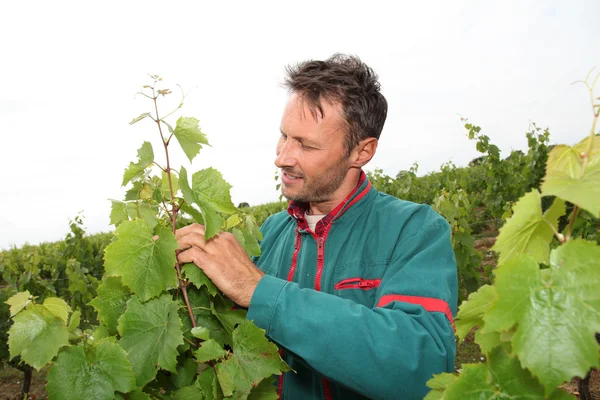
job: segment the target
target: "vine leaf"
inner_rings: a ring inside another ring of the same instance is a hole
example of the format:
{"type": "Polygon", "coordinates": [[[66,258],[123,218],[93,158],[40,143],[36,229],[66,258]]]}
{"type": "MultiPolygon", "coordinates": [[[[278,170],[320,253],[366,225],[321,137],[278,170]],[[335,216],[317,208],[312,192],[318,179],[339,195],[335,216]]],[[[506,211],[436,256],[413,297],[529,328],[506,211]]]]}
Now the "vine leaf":
{"type": "Polygon", "coordinates": [[[462,302],[459,308],[459,311],[456,317],[456,332],[460,340],[463,340],[471,330],[475,326],[481,327],[483,324],[483,316],[496,299],[496,292],[494,287],[489,285],[484,285],[476,292],[470,294],[467,300],[462,302]]]}
{"type": "Polygon", "coordinates": [[[192,263],[187,263],[182,266],[182,272],[185,276],[185,277],[191,281],[193,285],[199,289],[203,286],[206,286],[208,292],[211,296],[215,296],[218,292],[217,288],[201,269],[192,263]]]}
{"type": "Polygon", "coordinates": [[[129,216],[127,207],[127,203],[120,201],[111,199],[111,207],[110,220],[110,224],[116,226],[120,223],[129,219],[129,216]]]}
{"type": "Polygon", "coordinates": [[[205,399],[203,391],[199,388],[194,386],[187,386],[179,389],[173,392],[169,398],[171,400],[192,400],[205,399]]]}
{"type": "Polygon", "coordinates": [[[461,304],[456,320],[456,326],[457,334],[462,341],[475,325],[479,328],[475,333],[475,342],[479,345],[482,352],[486,354],[490,352],[496,347],[501,344],[499,332],[487,332],[483,329],[485,325],[483,318],[485,312],[489,309],[496,299],[496,291],[494,286],[484,285],[476,292],[471,294],[468,299],[461,304]]]}
{"type": "Polygon", "coordinates": [[[10,317],[13,317],[26,307],[31,301],[31,294],[27,289],[26,291],[17,293],[4,302],[10,306],[10,317]]]}
{"type": "Polygon", "coordinates": [[[541,189],[544,196],[554,195],[575,204],[591,213],[598,218],[600,217],[600,135],[586,138],[573,147],[565,145],[558,145],[552,149],[548,157],[546,173],[541,189]],[[582,156],[587,150],[592,139],[591,151],[586,155],[587,163],[584,170],[584,160],[582,156]]]}
{"type": "Polygon", "coordinates": [[[201,363],[222,358],[227,355],[227,351],[224,350],[222,346],[213,339],[209,339],[202,342],[201,347],[194,352],[194,356],[196,357],[197,361],[201,363]]]}
{"type": "Polygon", "coordinates": [[[155,377],[158,367],[177,374],[177,346],[184,343],[181,328],[181,321],[178,315],[178,303],[173,301],[170,294],[165,294],[142,305],[135,295],[127,303],[127,309],[118,322],[118,331],[121,337],[120,342],[121,346],[127,351],[128,357],[136,376],[137,386],[143,386],[155,377]]]}
{"type": "Polygon", "coordinates": [[[126,311],[126,303],[131,296],[131,292],[127,287],[122,285],[120,277],[105,277],[97,289],[97,296],[90,303],[98,313],[98,318],[107,328],[110,335],[115,335],[117,331],[118,318],[126,311]]]}
{"type": "Polygon", "coordinates": [[[277,400],[279,397],[276,390],[274,385],[275,381],[275,377],[264,378],[255,388],[253,388],[248,397],[248,400],[277,400]]]}
{"type": "Polygon", "coordinates": [[[206,230],[205,235],[207,239],[215,235],[224,224],[224,220],[217,212],[233,214],[237,211],[231,200],[230,193],[231,185],[224,180],[220,172],[215,169],[211,168],[204,169],[193,174],[192,179],[192,186],[190,188],[186,170],[182,166],[180,173],[179,184],[185,200],[190,205],[197,204],[201,211],[205,225],[206,230]]]}
{"type": "Polygon", "coordinates": [[[443,393],[449,386],[455,382],[458,376],[450,373],[442,373],[440,374],[434,374],[433,378],[429,379],[426,383],[427,387],[432,389],[426,396],[423,400],[441,400],[443,397],[443,393]]]}
{"type": "Polygon", "coordinates": [[[45,299],[43,303],[44,307],[53,314],[58,317],[66,323],[68,322],[68,315],[71,311],[70,306],[62,299],[54,297],[50,297],[45,299]]]}
{"type": "Polygon", "coordinates": [[[125,351],[117,344],[105,340],[85,353],[83,348],[77,346],[64,349],[60,352],[48,375],[47,391],[50,399],[64,399],[68,398],[109,400],[115,397],[114,391],[127,392],[136,389],[135,377],[125,351]]]}
{"type": "Polygon", "coordinates": [[[124,394],[117,392],[115,394],[115,400],[152,400],[150,396],[144,392],[143,392],[141,388],[137,388],[137,389],[124,395],[124,394]]]}
{"type": "Polygon", "coordinates": [[[205,400],[219,400],[223,398],[223,394],[217,380],[217,377],[214,370],[212,368],[208,368],[200,373],[198,377],[194,386],[201,389],[205,400]]]}
{"type": "Polygon", "coordinates": [[[590,368],[599,366],[600,348],[595,339],[595,332],[600,332],[600,290],[600,276],[597,270],[597,261],[600,257],[600,246],[581,240],[572,240],[552,251],[550,258],[550,268],[541,270],[535,260],[527,256],[519,256],[508,262],[496,272],[496,287],[498,298],[484,317],[484,331],[504,331],[516,326],[515,332],[511,339],[513,351],[518,355],[522,365],[539,378],[548,393],[558,385],[574,376],[584,376],[590,368]]]}
{"type": "Polygon", "coordinates": [[[549,224],[556,228],[560,217],[565,214],[565,202],[561,199],[557,198],[549,209],[542,215],[540,192],[533,190],[521,198],[514,207],[514,212],[512,216],[500,230],[498,238],[492,249],[500,254],[498,264],[501,268],[504,263],[521,254],[528,254],[540,263],[548,264],[549,247],[554,233],[549,224]]]}
{"type": "MultiPolygon", "coordinates": [[[[509,356],[502,347],[498,347],[489,355],[487,364],[463,364],[463,373],[452,382],[448,382],[451,378],[443,375],[443,382],[439,380],[440,387],[437,392],[443,391],[443,397],[437,397],[445,400],[482,399],[509,398],[525,398],[533,400],[557,399],[575,399],[565,392],[555,389],[549,396],[545,395],[543,386],[526,370],[522,368],[517,358],[509,356]]],[[[435,399],[435,396],[428,399],[435,399]]]]}
{"type": "Polygon", "coordinates": [[[178,248],[178,244],[172,232],[165,228],[159,228],[157,233],[159,237],[155,242],[153,238],[153,234],[147,223],[141,220],[134,220],[121,223],[114,232],[117,239],[106,247],[104,256],[106,276],[121,276],[123,284],[128,286],[143,301],[156,297],[163,291],[169,288],[177,286],[177,278],[174,266],[176,262],[175,250],[178,248]]]}
{"type": "Polygon", "coordinates": [[[290,369],[281,359],[276,345],[268,341],[264,335],[264,331],[257,327],[250,321],[244,321],[233,333],[233,353],[225,360],[216,366],[218,380],[225,396],[229,396],[235,392],[245,392],[250,393],[251,389],[263,379],[275,374],[280,375],[282,371],[286,371],[290,369]]]}
{"type": "Polygon", "coordinates": [[[184,358],[183,364],[177,365],[177,374],[171,374],[171,381],[176,388],[179,388],[191,385],[195,377],[198,366],[195,361],[191,358],[184,358]]]}
{"type": "MultiPolygon", "coordinates": [[[[211,313],[211,302],[209,294],[205,288],[197,289],[193,286],[188,286],[188,299],[193,310],[196,323],[198,328],[204,328],[209,330],[209,337],[215,340],[222,346],[226,344],[231,344],[231,336],[216,316],[211,313]]],[[[187,311],[185,307],[180,307],[180,317],[182,321],[184,335],[190,340],[195,340],[192,331],[193,328],[187,311]]]]}
{"type": "Polygon", "coordinates": [[[142,146],[138,151],[138,162],[136,163],[131,162],[128,168],[126,168],[124,173],[123,178],[122,186],[124,186],[133,179],[143,173],[145,169],[152,165],[154,160],[154,156],[152,146],[150,142],[144,142],[142,146]]]}
{"type": "Polygon", "coordinates": [[[212,307],[211,311],[218,319],[229,334],[232,334],[236,326],[245,322],[247,311],[243,309],[236,308],[234,303],[230,300],[220,295],[216,295],[213,299],[212,307]]]}
{"type": "Polygon", "coordinates": [[[34,304],[29,306],[26,310],[19,313],[13,318],[13,324],[9,331],[8,345],[11,359],[20,354],[21,359],[38,370],[53,359],[56,355],[61,347],[68,345],[69,332],[65,322],[43,306],[34,304]]]}
{"type": "Polygon", "coordinates": [[[149,112],[145,112],[147,113],[143,113],[137,117],[132,119],[132,121],[128,123],[131,125],[132,125],[142,120],[151,115],[149,112]]]}
{"type": "Polygon", "coordinates": [[[208,141],[204,133],[202,133],[199,127],[199,120],[193,117],[181,117],[176,121],[176,126],[173,132],[174,135],[191,163],[193,159],[198,154],[203,145],[209,145],[208,141]]]}

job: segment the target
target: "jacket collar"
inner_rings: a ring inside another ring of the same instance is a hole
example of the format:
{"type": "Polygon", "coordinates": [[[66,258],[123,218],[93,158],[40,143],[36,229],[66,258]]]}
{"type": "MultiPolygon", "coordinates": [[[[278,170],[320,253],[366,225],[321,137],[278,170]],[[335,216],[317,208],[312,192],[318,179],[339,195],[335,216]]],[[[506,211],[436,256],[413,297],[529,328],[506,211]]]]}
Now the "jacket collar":
{"type": "MultiPolygon", "coordinates": [[[[371,184],[367,178],[365,173],[361,169],[361,172],[357,186],[353,190],[348,196],[316,224],[315,230],[315,234],[320,236],[326,232],[333,221],[337,219],[347,211],[351,207],[368,193],[371,187],[371,184]]],[[[306,211],[308,208],[308,203],[296,202],[292,200],[289,204],[288,209],[289,214],[297,220],[299,230],[308,230],[309,228],[305,216],[306,211]]]]}

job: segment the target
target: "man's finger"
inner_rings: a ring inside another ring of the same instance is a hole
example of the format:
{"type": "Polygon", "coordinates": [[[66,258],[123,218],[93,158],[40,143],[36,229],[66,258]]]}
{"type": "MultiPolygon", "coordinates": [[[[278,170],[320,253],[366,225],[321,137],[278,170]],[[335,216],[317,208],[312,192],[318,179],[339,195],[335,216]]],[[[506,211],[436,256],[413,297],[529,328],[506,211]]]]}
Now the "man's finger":
{"type": "Polygon", "coordinates": [[[203,264],[202,261],[206,258],[207,253],[201,249],[196,247],[193,247],[181,252],[177,255],[177,259],[179,263],[193,263],[199,267],[203,264]]]}
{"type": "Polygon", "coordinates": [[[205,235],[205,227],[202,225],[195,223],[179,229],[175,231],[176,239],[178,240],[182,237],[187,235],[193,232],[197,232],[203,234],[201,235],[205,235]]]}
{"type": "Polygon", "coordinates": [[[193,231],[188,234],[179,238],[178,239],[179,248],[178,249],[183,251],[192,247],[203,248],[205,247],[206,243],[204,236],[204,233],[200,233],[196,231],[193,231]]]}

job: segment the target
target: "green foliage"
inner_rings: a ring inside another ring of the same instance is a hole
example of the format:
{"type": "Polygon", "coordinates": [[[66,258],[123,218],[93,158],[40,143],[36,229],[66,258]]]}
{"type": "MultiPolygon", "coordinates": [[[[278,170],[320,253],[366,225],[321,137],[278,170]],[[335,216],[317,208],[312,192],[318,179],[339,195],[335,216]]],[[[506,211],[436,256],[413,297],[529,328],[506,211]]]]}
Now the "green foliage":
{"type": "MultiPolygon", "coordinates": [[[[246,313],[223,296],[201,270],[192,264],[182,266],[177,263],[175,229],[182,224],[197,222],[206,225],[206,240],[223,230],[231,231],[250,256],[259,256],[261,234],[252,215],[234,207],[229,194],[230,186],[215,169],[209,168],[193,173],[191,185],[184,167],[177,172],[169,163],[168,150],[171,139],[175,138],[191,161],[208,142],[198,126],[199,120],[189,117],[179,117],[175,129],[158,115],[157,98],[170,94],[170,90],[157,88],[160,78],[153,76],[154,83],[145,87],[154,103],[157,114],[145,113],[131,121],[152,120],[157,125],[167,155],[166,166],[160,166],[148,141],[138,151],[138,160],[126,169],[122,183],[130,186],[123,201],[112,200],[111,222],[117,227],[111,242],[103,244],[104,262],[101,269],[88,268],[87,259],[97,260],[97,254],[90,254],[95,242],[86,241],[78,219],[72,226],[72,232],[59,247],[56,259],[65,261],[58,273],[52,268],[40,267],[38,257],[26,265],[26,274],[12,262],[3,264],[3,277],[17,293],[9,299],[0,313],[13,315],[8,340],[10,356],[37,368],[50,365],[47,390],[50,398],[111,398],[136,399],[159,398],[182,399],[193,398],[220,399],[273,398],[277,396],[270,376],[288,370],[274,344],[270,343],[262,331],[246,320],[246,313]],[[50,282],[68,281],[58,287],[38,283],[45,269],[51,274],[50,282]],[[52,294],[64,295],[77,310],[71,316],[72,306],[52,294]],[[80,317],[89,311],[93,314],[84,321],[80,317]],[[170,136],[163,136],[163,126],[168,128],[170,136]],[[97,286],[105,267],[104,277],[97,286]],[[160,174],[152,175],[157,167],[160,174]],[[42,303],[35,303],[36,295],[42,303]]],[[[11,253],[1,259],[19,259],[20,254],[11,253]]]]}
{"type": "Polygon", "coordinates": [[[469,223],[469,219],[472,213],[472,207],[467,195],[461,188],[452,194],[445,190],[434,200],[432,207],[449,222],[452,232],[452,243],[457,264],[459,279],[459,302],[462,302],[471,293],[477,290],[481,285],[485,272],[481,270],[481,266],[482,256],[480,252],[474,249],[474,241],[471,228],[469,223]]]}
{"type": "MultiPolygon", "coordinates": [[[[518,397],[546,399],[574,398],[557,387],[575,377],[583,377],[592,369],[600,366],[600,346],[596,338],[600,329],[600,277],[598,266],[600,247],[596,241],[585,240],[591,236],[597,238],[597,222],[590,224],[590,214],[584,214],[584,222],[576,224],[580,207],[597,217],[600,182],[596,177],[600,151],[600,143],[593,127],[590,136],[573,147],[562,145],[554,147],[548,158],[541,196],[536,188],[520,198],[513,207],[512,214],[500,232],[494,250],[500,253],[493,286],[483,286],[461,305],[456,320],[457,333],[461,339],[474,327],[478,328],[475,338],[487,360],[481,364],[463,366],[463,371],[453,380],[444,375],[436,377],[427,383],[433,389],[427,399],[513,398],[518,397]],[[573,203],[566,226],[560,230],[559,221],[564,212],[566,200],[573,203]],[[543,212],[543,197],[557,196],[550,207],[543,212]]],[[[487,138],[479,135],[479,127],[468,126],[473,137],[478,138],[478,144],[494,162],[495,150],[488,147],[487,138]]],[[[600,105],[594,105],[594,128],[599,117],[600,105]]],[[[491,191],[486,194],[491,197],[495,192],[491,191]]]]}
{"type": "Polygon", "coordinates": [[[135,376],[127,359],[127,355],[120,345],[108,341],[103,341],[86,349],[80,346],[69,347],[61,351],[49,371],[48,376],[47,390],[49,399],[64,399],[66,395],[73,398],[86,399],[114,399],[114,391],[129,392],[135,389],[135,376]]]}

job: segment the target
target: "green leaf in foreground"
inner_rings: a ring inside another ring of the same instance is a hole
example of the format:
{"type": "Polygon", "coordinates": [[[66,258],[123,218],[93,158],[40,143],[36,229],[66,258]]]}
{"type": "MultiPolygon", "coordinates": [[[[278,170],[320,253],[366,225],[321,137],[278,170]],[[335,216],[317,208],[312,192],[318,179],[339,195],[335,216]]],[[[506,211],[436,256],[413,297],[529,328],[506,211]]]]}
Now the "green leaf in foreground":
{"type": "Polygon", "coordinates": [[[68,345],[69,333],[65,321],[55,315],[42,305],[30,305],[28,309],[17,314],[13,319],[13,324],[10,329],[8,342],[11,359],[20,354],[21,359],[38,370],[54,358],[62,346],[68,345]]]}
{"type": "Polygon", "coordinates": [[[44,307],[53,314],[62,319],[66,324],[68,320],[68,315],[71,311],[70,306],[62,299],[54,297],[50,297],[45,299],[43,303],[44,307]]]}
{"type": "Polygon", "coordinates": [[[199,289],[203,286],[206,286],[208,292],[211,296],[215,296],[218,292],[217,288],[201,269],[192,263],[188,263],[183,265],[181,270],[185,277],[191,281],[191,283],[199,289]]]}
{"type": "Polygon", "coordinates": [[[194,354],[198,362],[202,363],[225,357],[228,353],[222,347],[222,346],[212,339],[208,339],[201,343],[200,348],[195,351],[194,354]]]}
{"type": "Polygon", "coordinates": [[[175,373],[177,372],[177,346],[184,343],[181,328],[181,321],[178,315],[178,303],[174,302],[168,293],[159,298],[151,300],[143,305],[135,295],[127,302],[127,310],[119,320],[118,331],[121,337],[120,344],[126,350],[134,372],[136,376],[138,386],[143,386],[154,378],[159,367],[175,373]]]}
{"type": "Polygon", "coordinates": [[[428,380],[426,384],[431,390],[423,400],[437,400],[442,399],[443,393],[448,387],[456,381],[457,377],[456,375],[449,373],[443,373],[439,374],[434,374],[434,377],[428,380]]]}
{"type": "Polygon", "coordinates": [[[176,287],[178,282],[174,266],[176,262],[175,250],[179,247],[175,237],[167,228],[161,228],[158,233],[159,239],[153,241],[153,233],[145,222],[141,220],[135,220],[121,223],[115,231],[115,235],[118,240],[112,242],[105,250],[105,276],[121,276],[123,284],[127,285],[143,302],[158,295],[162,292],[172,287],[176,287]]]}
{"type": "Polygon", "coordinates": [[[56,361],[49,371],[47,387],[49,399],[65,399],[69,398],[106,400],[113,399],[115,390],[123,392],[128,392],[136,388],[135,377],[125,351],[117,344],[105,341],[93,348],[89,349],[87,355],[81,347],[66,348],[60,352],[56,361]]]}
{"type": "Polygon", "coordinates": [[[521,198],[514,207],[512,216],[500,230],[498,238],[492,249],[500,254],[498,262],[499,267],[505,262],[521,254],[527,254],[534,258],[537,262],[547,264],[550,244],[553,236],[553,231],[550,224],[556,228],[560,217],[565,214],[565,204],[563,200],[557,198],[548,210],[542,215],[541,197],[538,191],[534,190],[521,198]]]}
{"type": "Polygon", "coordinates": [[[129,219],[128,211],[127,207],[127,203],[115,200],[111,200],[110,224],[116,226],[120,223],[129,219]]]}
{"type": "Polygon", "coordinates": [[[124,173],[123,178],[122,186],[124,186],[134,178],[142,174],[146,168],[152,165],[154,160],[154,156],[152,146],[149,142],[144,142],[142,146],[138,151],[138,162],[136,163],[131,162],[128,168],[126,168],[124,173]]]}
{"type": "Polygon", "coordinates": [[[269,377],[262,380],[256,387],[251,390],[250,394],[247,399],[250,400],[277,400],[279,397],[276,390],[274,389],[275,377],[269,377]]]}
{"type": "Polygon", "coordinates": [[[519,256],[508,262],[496,272],[496,287],[498,299],[484,317],[486,331],[507,331],[516,325],[516,330],[512,338],[512,350],[518,355],[522,365],[540,379],[548,394],[553,388],[575,376],[584,376],[590,368],[599,366],[600,348],[595,339],[595,333],[600,331],[600,276],[597,263],[600,258],[600,247],[593,243],[580,240],[572,240],[552,251],[549,269],[540,270],[538,264],[528,256],[519,256]]]}
{"type": "Polygon", "coordinates": [[[456,319],[456,333],[462,341],[474,326],[481,327],[483,324],[483,316],[496,299],[496,292],[494,287],[489,285],[484,285],[476,292],[470,294],[467,300],[461,303],[456,319]]]}
{"type": "Polygon", "coordinates": [[[98,313],[98,319],[105,324],[110,334],[115,335],[117,331],[118,318],[126,311],[126,304],[131,295],[130,289],[122,285],[120,277],[109,277],[104,278],[97,289],[97,296],[90,303],[98,313]]]}
{"type": "Polygon", "coordinates": [[[223,178],[220,172],[212,168],[204,169],[193,174],[191,189],[188,183],[187,172],[182,166],[180,173],[180,178],[179,183],[185,200],[189,205],[194,204],[198,205],[201,211],[205,225],[206,230],[205,237],[209,238],[215,235],[224,224],[225,220],[216,212],[228,213],[231,214],[237,211],[231,200],[230,193],[231,186],[223,178]]]}
{"type": "Polygon", "coordinates": [[[199,120],[193,117],[181,117],[176,121],[176,126],[173,133],[180,144],[187,157],[192,162],[193,158],[197,155],[202,147],[201,145],[208,145],[207,139],[204,133],[202,133],[199,127],[199,120]]]}
{"type": "Polygon", "coordinates": [[[28,305],[31,301],[31,294],[27,289],[26,291],[17,293],[4,302],[10,306],[10,316],[13,317],[28,305]]]}
{"type": "Polygon", "coordinates": [[[282,371],[286,371],[290,369],[281,359],[276,345],[270,342],[264,335],[264,331],[257,327],[251,321],[244,321],[233,333],[233,352],[228,359],[217,365],[217,377],[225,396],[230,396],[234,391],[250,393],[251,389],[264,379],[274,374],[280,375],[282,371]]]}
{"type": "Polygon", "coordinates": [[[558,145],[553,148],[548,157],[546,173],[541,189],[544,196],[554,195],[575,204],[591,213],[596,217],[600,219],[600,136],[586,137],[579,143],[572,147],[565,145],[558,145]],[[586,153],[591,140],[592,142],[591,151],[586,153]],[[584,168],[584,153],[587,160],[584,168]]]}
{"type": "Polygon", "coordinates": [[[547,398],[543,387],[529,372],[521,367],[517,359],[506,354],[502,347],[498,347],[493,353],[489,355],[487,364],[464,364],[462,374],[457,377],[454,382],[447,386],[443,392],[443,400],[502,399],[520,399],[524,398],[534,400],[573,398],[564,392],[556,390],[547,398]]]}

